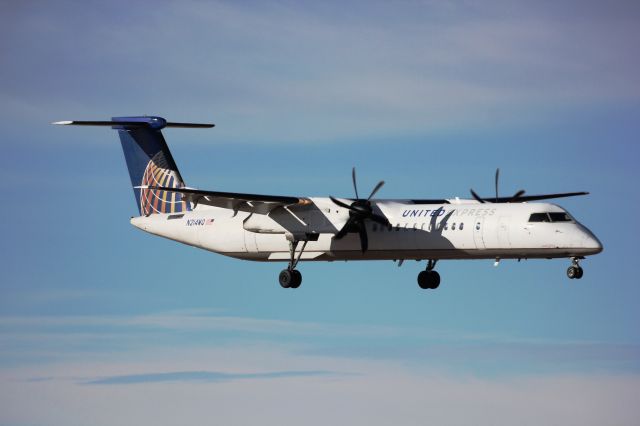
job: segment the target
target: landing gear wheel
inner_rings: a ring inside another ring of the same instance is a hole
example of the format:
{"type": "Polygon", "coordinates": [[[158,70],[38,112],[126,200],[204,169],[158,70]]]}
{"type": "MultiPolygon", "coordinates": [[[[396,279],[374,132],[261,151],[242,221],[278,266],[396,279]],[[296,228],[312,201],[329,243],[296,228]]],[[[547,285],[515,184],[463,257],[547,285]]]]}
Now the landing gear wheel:
{"type": "Polygon", "coordinates": [[[579,272],[581,268],[574,266],[570,266],[567,270],[567,276],[569,279],[573,279],[580,278],[578,277],[583,275],[579,272]]]}
{"type": "Polygon", "coordinates": [[[293,279],[290,285],[290,288],[298,288],[301,284],[302,280],[302,276],[300,272],[297,270],[292,270],[293,279]]]}
{"type": "Polygon", "coordinates": [[[572,264],[571,265],[567,270],[567,274],[568,278],[573,279],[581,279],[583,276],[584,271],[583,270],[579,263],[584,257],[571,257],[572,264]]]}
{"type": "Polygon", "coordinates": [[[293,274],[291,270],[287,269],[285,269],[280,272],[279,277],[279,282],[282,288],[289,288],[291,287],[294,280],[293,274]]]}
{"type": "Polygon", "coordinates": [[[417,280],[419,287],[423,289],[428,289],[429,287],[428,279],[429,273],[428,271],[421,271],[418,275],[417,280]]]}
{"type": "Polygon", "coordinates": [[[417,279],[420,288],[425,289],[435,289],[439,287],[440,283],[440,276],[438,272],[431,270],[426,270],[420,272],[417,279]]]}
{"type": "Polygon", "coordinates": [[[431,284],[430,288],[432,289],[436,289],[439,287],[441,279],[439,273],[436,271],[431,271],[430,284],[431,284]]]}
{"type": "Polygon", "coordinates": [[[297,288],[301,285],[302,277],[301,273],[297,270],[284,269],[280,272],[279,277],[279,281],[280,285],[284,288],[297,288]]]}

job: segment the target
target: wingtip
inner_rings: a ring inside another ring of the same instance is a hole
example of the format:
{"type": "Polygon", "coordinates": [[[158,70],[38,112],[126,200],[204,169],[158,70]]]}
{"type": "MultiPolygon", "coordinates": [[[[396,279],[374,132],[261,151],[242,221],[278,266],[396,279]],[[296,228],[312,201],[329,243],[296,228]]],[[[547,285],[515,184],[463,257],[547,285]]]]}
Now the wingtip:
{"type": "Polygon", "coordinates": [[[63,121],[57,121],[50,123],[53,125],[68,125],[73,124],[73,121],[65,120],[63,121]]]}

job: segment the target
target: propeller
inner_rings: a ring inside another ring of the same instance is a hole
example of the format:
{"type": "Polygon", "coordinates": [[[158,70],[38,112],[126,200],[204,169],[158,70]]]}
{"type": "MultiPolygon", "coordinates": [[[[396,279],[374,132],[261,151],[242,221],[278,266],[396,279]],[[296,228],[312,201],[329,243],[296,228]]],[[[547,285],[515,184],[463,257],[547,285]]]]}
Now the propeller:
{"type": "Polygon", "coordinates": [[[481,203],[498,203],[503,202],[509,203],[517,201],[521,196],[525,194],[525,190],[520,190],[515,193],[511,198],[501,200],[498,193],[499,183],[499,179],[500,169],[497,167],[495,175],[495,198],[493,201],[489,199],[485,199],[481,197],[472,189],[470,189],[471,194],[474,199],[481,203]]]}
{"type": "Polygon", "coordinates": [[[349,218],[343,227],[334,236],[335,239],[342,239],[348,233],[358,233],[360,238],[361,248],[363,253],[367,251],[368,247],[368,237],[364,220],[371,220],[384,226],[390,226],[388,219],[381,215],[374,213],[372,207],[371,200],[384,184],[384,181],[380,181],[374,188],[366,199],[360,199],[358,194],[355,167],[352,170],[352,180],[356,199],[351,204],[347,204],[331,196],[329,197],[336,205],[349,210],[349,218]]]}

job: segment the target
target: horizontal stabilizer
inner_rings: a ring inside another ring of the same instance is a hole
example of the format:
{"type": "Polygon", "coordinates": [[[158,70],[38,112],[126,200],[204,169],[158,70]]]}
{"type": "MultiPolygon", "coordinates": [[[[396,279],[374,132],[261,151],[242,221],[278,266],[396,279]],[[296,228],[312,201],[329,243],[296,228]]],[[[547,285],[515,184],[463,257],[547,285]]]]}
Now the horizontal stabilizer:
{"type": "Polygon", "coordinates": [[[52,124],[57,125],[97,126],[107,126],[117,128],[140,128],[149,127],[158,130],[166,127],[171,128],[211,128],[215,126],[214,124],[204,123],[184,123],[168,122],[164,119],[160,117],[132,117],[127,119],[122,119],[115,118],[110,121],[68,121],[70,120],[53,122],[52,124]]]}

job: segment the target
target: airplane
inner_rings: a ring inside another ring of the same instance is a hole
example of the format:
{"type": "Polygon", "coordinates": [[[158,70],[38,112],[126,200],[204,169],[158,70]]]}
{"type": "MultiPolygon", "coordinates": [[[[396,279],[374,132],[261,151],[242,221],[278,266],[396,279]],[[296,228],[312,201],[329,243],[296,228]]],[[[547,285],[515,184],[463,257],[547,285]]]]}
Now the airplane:
{"type": "Polygon", "coordinates": [[[146,232],[202,249],[239,259],[268,262],[287,262],[287,267],[279,273],[279,283],[284,288],[299,288],[303,277],[296,266],[303,261],[395,260],[400,266],[406,260],[427,261],[426,267],[417,277],[419,288],[438,289],[441,279],[435,267],[439,260],[468,259],[495,259],[496,267],[501,259],[540,259],[567,258],[572,260],[566,275],[571,279],[582,279],[583,270],[579,263],[585,256],[599,254],[604,249],[597,237],[563,208],[555,204],[530,202],[589,194],[585,192],[527,195],[523,189],[508,197],[498,197],[499,168],[495,177],[496,197],[481,197],[471,189],[472,199],[374,199],[385,182],[381,180],[365,199],[359,196],[355,168],[351,171],[355,198],[313,197],[253,194],[202,190],[186,186],[162,134],[163,128],[212,128],[214,124],[176,123],[154,116],[113,117],[111,121],[57,121],[55,125],[106,126],[118,131],[140,215],[130,219],[132,225],[146,232]]]}

